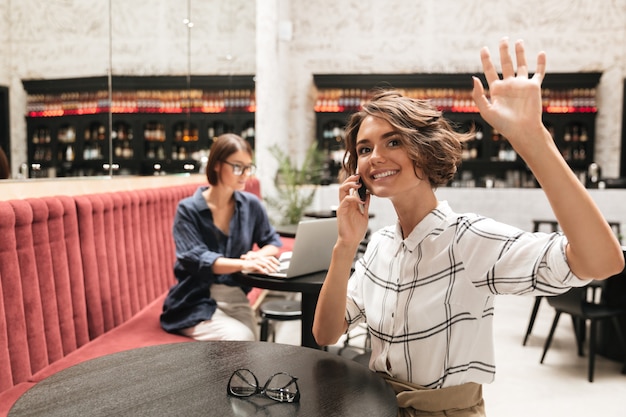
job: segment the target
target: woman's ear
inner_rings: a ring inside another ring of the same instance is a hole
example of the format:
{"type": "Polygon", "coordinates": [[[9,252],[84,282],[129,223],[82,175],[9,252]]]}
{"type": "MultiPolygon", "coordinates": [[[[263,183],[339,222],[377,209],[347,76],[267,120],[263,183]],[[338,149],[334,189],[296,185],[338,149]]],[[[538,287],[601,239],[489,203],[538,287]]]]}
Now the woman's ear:
{"type": "Polygon", "coordinates": [[[221,181],[221,172],[223,165],[224,164],[220,161],[216,162],[213,168],[215,174],[216,182],[216,183],[220,183],[221,181]]]}

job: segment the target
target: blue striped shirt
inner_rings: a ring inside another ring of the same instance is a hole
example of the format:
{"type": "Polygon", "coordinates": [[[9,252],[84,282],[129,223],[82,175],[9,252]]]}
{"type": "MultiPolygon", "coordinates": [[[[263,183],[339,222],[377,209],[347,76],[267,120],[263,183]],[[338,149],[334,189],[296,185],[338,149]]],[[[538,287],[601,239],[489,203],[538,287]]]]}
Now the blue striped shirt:
{"type": "MultiPolygon", "coordinates": [[[[282,243],[279,236],[270,223],[264,207],[258,197],[248,192],[234,191],[235,210],[230,222],[229,235],[225,235],[213,222],[213,215],[201,193],[209,187],[203,186],[197,189],[193,196],[184,199],[179,203],[174,221],[173,234],[176,250],[176,260],[174,266],[174,272],[177,282],[170,290],[164,303],[161,324],[166,331],[175,332],[181,329],[193,326],[202,321],[211,319],[217,307],[215,300],[211,298],[210,288],[213,283],[240,286],[230,274],[216,275],[212,272],[213,263],[220,257],[237,258],[251,250],[254,243],[261,247],[271,244],[280,247],[282,243]]],[[[250,288],[241,288],[247,293],[250,288]]]]}

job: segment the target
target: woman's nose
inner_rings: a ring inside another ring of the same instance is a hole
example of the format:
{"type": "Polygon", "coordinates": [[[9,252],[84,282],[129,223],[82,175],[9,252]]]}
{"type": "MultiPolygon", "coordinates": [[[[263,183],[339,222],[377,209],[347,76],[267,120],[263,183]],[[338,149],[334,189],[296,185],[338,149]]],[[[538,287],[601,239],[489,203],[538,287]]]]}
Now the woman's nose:
{"type": "Polygon", "coordinates": [[[371,155],[370,153],[370,163],[375,163],[384,160],[384,155],[383,151],[380,147],[376,146],[372,149],[371,155]]]}

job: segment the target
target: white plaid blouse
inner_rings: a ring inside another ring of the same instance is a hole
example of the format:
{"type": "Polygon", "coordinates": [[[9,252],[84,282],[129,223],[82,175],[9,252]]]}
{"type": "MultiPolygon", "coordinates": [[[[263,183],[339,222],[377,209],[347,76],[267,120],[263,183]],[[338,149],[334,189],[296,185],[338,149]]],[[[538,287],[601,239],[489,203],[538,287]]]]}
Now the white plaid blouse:
{"type": "Polygon", "coordinates": [[[564,249],[567,242],[562,234],[531,233],[473,214],[455,214],[445,202],[440,202],[437,208],[424,218],[406,239],[402,240],[399,225],[387,227],[374,234],[363,257],[357,262],[354,273],[349,281],[346,317],[350,330],[359,323],[366,322],[372,337],[371,369],[430,388],[436,388],[459,385],[467,382],[492,383],[495,373],[493,338],[494,294],[559,294],[574,286],[584,286],[590,281],[580,280],[572,274],[566,261],[564,249]]]}

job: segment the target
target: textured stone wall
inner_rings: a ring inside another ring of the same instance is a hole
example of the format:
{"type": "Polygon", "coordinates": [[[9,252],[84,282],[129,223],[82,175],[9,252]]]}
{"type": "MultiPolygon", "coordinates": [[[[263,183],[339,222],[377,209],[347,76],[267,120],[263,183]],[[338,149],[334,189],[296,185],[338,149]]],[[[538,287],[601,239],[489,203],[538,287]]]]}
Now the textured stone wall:
{"type": "MultiPolygon", "coordinates": [[[[480,72],[479,49],[485,44],[495,52],[498,40],[507,34],[512,40],[523,38],[532,57],[542,49],[548,53],[548,72],[600,71],[604,73],[598,93],[597,158],[606,176],[617,176],[619,172],[623,94],[623,81],[626,75],[626,0],[528,0],[521,3],[487,0],[341,0],[273,0],[277,24],[293,28],[290,37],[262,38],[263,42],[275,42],[280,47],[282,75],[273,87],[288,91],[287,122],[281,125],[280,139],[294,154],[300,154],[313,139],[315,130],[313,107],[314,97],[312,73],[347,73],[480,72]]],[[[0,82],[11,87],[12,150],[14,166],[27,159],[24,115],[25,101],[21,80],[32,78],[57,78],[106,75],[111,57],[113,75],[181,75],[191,68],[192,74],[251,74],[271,56],[261,53],[274,45],[259,44],[256,35],[257,19],[263,15],[264,0],[191,0],[192,35],[182,21],[188,16],[187,3],[177,0],[153,0],[145,2],[110,0],[112,34],[109,39],[108,0],[0,0],[0,82]]]]}
{"type": "Polygon", "coordinates": [[[297,6],[291,6],[294,34],[291,49],[292,90],[300,92],[292,97],[292,118],[298,126],[310,126],[312,97],[307,94],[312,83],[311,73],[448,73],[481,71],[478,50],[485,44],[495,53],[500,37],[507,36],[512,40],[524,38],[531,64],[539,50],[547,51],[549,72],[563,72],[596,71],[604,73],[598,92],[599,110],[596,137],[596,157],[606,176],[617,176],[619,172],[623,94],[623,81],[626,76],[626,1],[561,0],[530,0],[519,3],[513,2],[466,0],[407,1],[401,0],[356,0],[344,1],[321,0],[317,1],[297,1],[297,6]]]}
{"type": "Polygon", "coordinates": [[[253,0],[192,0],[189,12],[187,2],[178,0],[152,0],[144,2],[120,0],[24,0],[16,1],[0,0],[0,52],[9,50],[13,60],[5,61],[3,53],[0,65],[0,82],[10,85],[13,170],[15,176],[19,164],[27,160],[25,112],[26,99],[21,80],[26,79],[106,76],[110,67],[113,75],[185,75],[189,69],[195,74],[252,74],[255,70],[255,9],[253,0]],[[190,17],[194,25],[190,32],[183,21],[190,17]],[[11,65],[5,77],[3,69],[6,61],[11,65]],[[8,16],[6,26],[2,18],[5,9],[8,16]],[[109,7],[113,16],[109,24],[109,7]]]}

